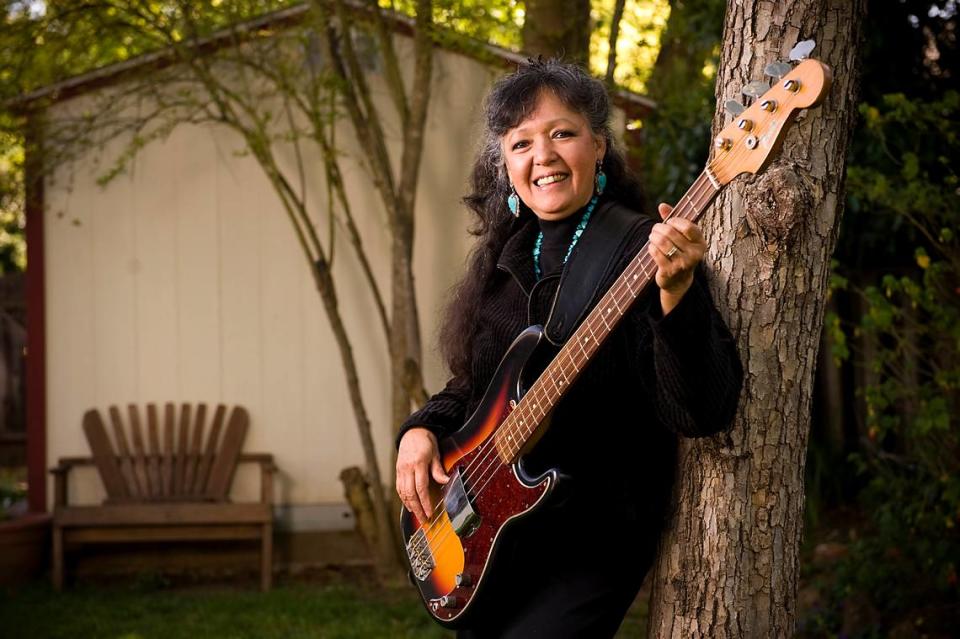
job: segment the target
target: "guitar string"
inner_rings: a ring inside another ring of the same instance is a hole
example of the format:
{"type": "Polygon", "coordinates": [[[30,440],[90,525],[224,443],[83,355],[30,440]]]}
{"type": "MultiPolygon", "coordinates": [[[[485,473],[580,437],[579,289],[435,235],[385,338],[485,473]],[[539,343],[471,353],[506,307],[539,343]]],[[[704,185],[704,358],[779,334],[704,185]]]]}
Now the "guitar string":
{"type": "MultiPolygon", "coordinates": [[[[496,442],[500,429],[506,422],[499,425],[494,431],[477,449],[477,454],[471,462],[461,471],[461,476],[466,489],[467,479],[467,471],[470,470],[472,475],[471,467],[476,470],[476,466],[487,463],[486,468],[480,469],[480,481],[484,481],[483,485],[473,491],[476,496],[480,494],[492,480],[496,475],[498,471],[508,465],[499,461],[497,452],[493,448],[496,442]],[[486,473],[492,468],[492,472],[486,473]]],[[[708,177],[707,172],[713,166],[713,173],[716,174],[716,168],[722,164],[724,165],[733,161],[736,157],[745,155],[754,150],[739,146],[724,158],[707,164],[704,171],[697,178],[691,188],[683,196],[678,204],[664,220],[676,217],[685,217],[684,212],[680,211],[683,206],[683,200],[687,198],[688,204],[694,212],[698,207],[694,200],[698,200],[705,195],[711,195],[710,189],[713,189],[713,195],[719,194],[722,189],[716,189],[713,185],[711,179],[704,181],[703,178],[708,177]],[[705,189],[705,193],[698,193],[702,188],[705,189]]],[[[633,298],[627,303],[628,308],[635,300],[646,288],[649,283],[649,279],[642,288],[635,293],[633,291],[626,282],[629,278],[622,277],[627,274],[627,270],[632,269],[639,270],[646,277],[654,277],[656,272],[656,267],[654,263],[652,273],[646,273],[646,267],[651,265],[650,262],[652,259],[647,252],[643,250],[649,244],[649,240],[641,250],[638,255],[629,263],[627,268],[615,282],[601,300],[601,304],[598,304],[595,308],[599,308],[604,301],[609,297],[615,302],[616,300],[616,295],[610,295],[616,290],[618,295],[623,293],[621,286],[625,286],[633,298]],[[646,259],[646,263],[642,262],[646,259]]],[[[431,518],[428,523],[425,531],[422,523],[418,531],[423,530],[425,543],[428,549],[433,552],[445,542],[449,535],[449,530],[445,532],[444,536],[435,540],[430,539],[429,534],[436,526],[442,522],[442,515],[444,511],[439,511],[444,501],[441,499],[431,514],[431,518]]],[[[539,399],[541,402],[545,397],[549,404],[550,397],[545,388],[541,388],[541,382],[544,378],[543,372],[537,379],[522,399],[516,408],[522,410],[523,400],[532,395],[534,399],[539,399]],[[543,398],[535,397],[539,393],[543,394],[543,398]]],[[[538,428],[549,411],[546,411],[539,419],[534,419],[535,425],[532,430],[527,432],[527,437],[531,434],[538,428]]],[[[580,332],[581,328],[589,323],[594,312],[592,311],[574,334],[575,335],[580,332]]],[[[582,344],[580,347],[581,351],[585,356],[584,363],[589,363],[589,359],[594,354],[595,350],[589,354],[584,351],[582,344]]],[[[619,315],[614,320],[614,328],[625,313],[615,304],[619,315]]],[[[573,355],[568,353],[567,356],[577,372],[579,374],[573,355]]],[[[557,355],[557,361],[563,355],[566,348],[566,344],[557,355]]],[[[711,198],[707,198],[707,200],[701,205],[704,209],[710,202],[711,198]]],[[[513,418],[514,414],[518,413],[518,410],[513,410],[507,419],[513,418]]],[[[422,554],[427,549],[423,549],[418,554],[418,559],[422,558],[422,554]]],[[[592,328],[587,327],[593,337],[595,337],[592,328]]],[[[544,372],[545,374],[552,366],[552,362],[544,372]]],[[[769,120],[771,116],[767,115],[764,121],[769,120]]],[[[608,334],[613,329],[608,326],[608,334]]],[[[593,339],[593,344],[598,344],[597,340],[593,339]]],[[[595,347],[591,345],[591,348],[599,348],[599,346],[595,347]]],[[[423,544],[417,544],[422,548],[423,544]]],[[[565,378],[569,379],[570,375],[565,378]]],[[[568,339],[568,344],[571,343],[568,339]]],[[[601,314],[600,318],[603,319],[601,314]]]]}
{"type": "MultiPolygon", "coordinates": [[[[698,201],[705,194],[697,192],[700,191],[702,185],[706,190],[706,194],[711,194],[710,188],[707,188],[708,183],[713,189],[712,193],[719,193],[720,189],[713,187],[712,181],[707,173],[707,172],[713,165],[714,169],[722,164],[726,164],[733,160],[737,156],[741,156],[746,154],[752,151],[754,149],[745,149],[738,147],[738,148],[722,159],[716,160],[712,163],[710,163],[705,167],[705,171],[703,171],[688,191],[681,199],[676,208],[670,214],[667,219],[668,219],[677,215],[683,217],[684,215],[680,213],[680,209],[683,208],[683,199],[686,198],[689,204],[689,205],[693,207],[694,211],[698,208],[705,208],[709,204],[710,198],[707,199],[704,203],[699,205],[693,202],[695,197],[698,201]],[[707,182],[702,182],[705,177],[711,181],[707,182]],[[697,184],[701,182],[703,184],[697,184]],[[691,198],[691,193],[693,195],[691,198]]],[[[763,124],[772,117],[772,113],[760,112],[764,117],[763,124]]],[[[535,390],[543,376],[541,375],[538,379],[536,383],[531,387],[531,391],[535,390]]],[[[557,356],[557,360],[559,360],[561,355],[563,355],[565,349],[561,349],[557,356]]],[[[548,393],[544,390],[544,394],[548,401],[548,404],[550,399],[548,393]]],[[[584,323],[585,326],[592,316],[592,312],[591,314],[584,323]]],[[[470,464],[468,467],[461,473],[465,475],[466,471],[470,469],[470,464]]],[[[550,367],[548,365],[548,369],[544,371],[544,373],[548,372],[552,367],[552,362],[550,367]]],[[[601,299],[601,303],[609,296],[605,294],[604,298],[601,299]]],[[[617,307],[618,312],[622,317],[622,311],[617,307]]],[[[618,281],[613,285],[616,286],[619,284],[620,279],[618,277],[618,281]]],[[[574,362],[573,357],[567,354],[571,361],[574,362]]],[[[787,102],[788,105],[792,100],[792,96],[787,102]]],[[[616,306],[616,299],[612,299],[614,303],[616,306]]],[[[602,306],[602,303],[597,305],[598,308],[602,306]]],[[[763,96],[763,99],[767,99],[767,96],[763,96]]],[[[540,419],[547,415],[545,413],[540,419]]],[[[556,385],[556,380],[553,380],[555,385],[556,385]]],[[[640,254],[644,253],[641,249],[640,254]]],[[[632,266],[632,262],[628,267],[632,266]]],[[[614,287],[611,287],[611,292],[614,287]]],[[[530,394],[529,392],[525,397],[530,394]]],[[[581,351],[583,350],[581,345],[581,351]]],[[[570,376],[564,376],[568,378],[570,376]]],[[[646,275],[650,275],[645,273],[644,273],[646,275]]],[[[511,417],[513,414],[511,412],[511,417]]],[[[496,433],[493,434],[496,436],[496,433]]],[[[559,387],[557,390],[559,391],[559,387]]],[[[526,433],[529,435],[530,433],[526,433]]]]}
{"type": "MultiPolygon", "coordinates": [[[[653,274],[645,272],[647,268],[654,265],[650,263],[651,258],[645,253],[646,243],[614,284],[595,307],[597,309],[607,309],[605,313],[601,311],[591,312],[581,326],[591,333],[589,338],[580,334],[582,329],[578,329],[556,356],[557,367],[552,363],[541,374],[524,398],[529,396],[535,401],[534,408],[542,402],[549,406],[562,396],[557,379],[556,367],[560,368],[560,382],[569,387],[568,380],[575,379],[579,374],[578,364],[587,363],[592,353],[587,353],[583,345],[593,338],[593,344],[600,344],[593,329],[602,322],[608,331],[613,330],[604,316],[616,308],[618,319],[624,315],[621,305],[629,307],[643,290],[634,292],[629,283],[632,269],[641,271],[646,278],[653,274]],[[549,389],[552,381],[558,398],[550,397],[555,393],[549,389]],[[637,258],[642,257],[648,261],[644,264],[640,264],[637,258]],[[629,292],[628,296],[623,294],[623,285],[629,292]],[[568,369],[571,365],[576,372],[572,374],[568,369]],[[570,346],[576,342],[577,347],[570,346]],[[581,354],[585,357],[580,361],[581,354]],[[581,339],[574,340],[574,336],[581,339]]],[[[514,454],[520,450],[513,450],[512,436],[509,425],[507,429],[494,435],[504,445],[504,437],[509,443],[505,446],[514,454]]],[[[549,410],[540,415],[527,420],[534,426],[532,428],[522,427],[528,437],[540,424],[549,410]]],[[[527,418],[522,409],[515,412],[514,423],[523,424],[527,418]]],[[[696,197],[698,201],[704,195],[700,193],[696,197]]],[[[469,464],[464,472],[471,470],[469,464]]],[[[678,206],[678,212],[684,207],[678,206]]],[[[691,205],[696,208],[696,204],[691,205]]]]}
{"type": "MultiPolygon", "coordinates": [[[[576,341],[571,338],[558,353],[555,360],[561,368],[572,364],[576,374],[561,371],[561,380],[568,386],[567,380],[576,378],[579,373],[578,364],[587,364],[603,339],[597,341],[593,326],[597,326],[602,333],[603,327],[598,326],[601,322],[609,334],[626,312],[621,307],[621,301],[627,310],[645,289],[648,282],[635,292],[629,282],[637,277],[642,273],[644,277],[653,277],[656,272],[656,265],[645,250],[649,242],[642,248],[614,284],[595,307],[595,309],[607,309],[606,314],[602,311],[591,312],[572,337],[585,337],[579,334],[584,326],[593,340],[577,340],[579,351],[571,345],[576,341]],[[616,309],[617,316],[610,325],[605,315],[616,309]],[[591,352],[587,353],[584,345],[586,341],[591,352]],[[563,361],[564,357],[568,360],[566,365],[563,361]]],[[[549,384],[552,380],[558,395],[562,396],[553,371],[554,367],[552,363],[539,377],[524,398],[531,395],[536,407],[542,402],[549,406],[560,398],[551,398],[552,393],[549,389],[549,384]]],[[[523,427],[524,435],[529,436],[539,427],[549,410],[539,416],[533,415],[533,419],[527,420],[534,426],[531,428],[523,427]]],[[[499,433],[494,433],[492,439],[499,437],[502,444],[503,436],[510,431],[504,431],[499,433]]],[[[682,216],[682,205],[676,208],[678,217],[682,216]]],[[[513,450],[514,444],[510,444],[509,449],[514,455],[519,449],[513,450]]],[[[693,198],[688,198],[695,211],[697,205],[693,203],[693,198]]],[[[705,194],[699,193],[695,196],[698,200],[705,194]]],[[[481,481],[486,474],[484,469],[481,473],[481,481]]],[[[702,187],[707,188],[709,182],[705,182],[702,187]]],[[[490,458],[488,454],[481,462],[490,458]]],[[[481,492],[485,485],[475,492],[481,492]]],[[[527,413],[534,412],[528,408],[527,413]]],[[[674,216],[673,211],[668,218],[674,216]]]]}
{"type": "MultiPolygon", "coordinates": [[[[596,325],[598,317],[606,327],[608,334],[618,324],[625,312],[620,309],[619,301],[626,301],[627,310],[645,289],[649,280],[639,289],[635,291],[629,285],[629,279],[636,279],[640,275],[629,271],[639,271],[646,278],[654,278],[657,268],[648,252],[648,240],[614,284],[603,297],[595,308],[612,307],[617,309],[618,315],[613,320],[613,326],[609,325],[601,312],[596,317],[592,311],[574,334],[575,337],[585,325],[593,338],[590,349],[600,348],[594,345],[599,343],[590,324],[592,319],[596,325]],[[646,272],[648,267],[652,267],[650,272],[646,272]]],[[[481,468],[476,483],[484,482],[480,487],[474,489],[474,495],[479,496],[501,468],[505,466],[499,459],[499,454],[494,449],[498,435],[503,435],[497,428],[480,446],[474,459],[460,472],[464,485],[473,480],[468,474],[472,475],[477,466],[486,464],[486,468],[481,468]]],[[[677,217],[685,217],[685,210],[689,208],[696,213],[698,208],[705,208],[709,201],[710,197],[701,205],[696,204],[705,195],[709,195],[711,190],[717,192],[703,171],[690,190],[682,197],[680,202],[666,219],[677,217]]],[[[552,402],[547,388],[546,375],[552,367],[552,363],[537,379],[523,399],[530,397],[537,401],[534,406],[545,400],[548,405],[552,402]]],[[[424,535],[427,547],[433,552],[446,541],[449,531],[441,538],[432,541],[428,535],[442,520],[442,511],[437,514],[444,501],[440,500],[434,510],[424,535]]],[[[567,344],[558,352],[556,360],[563,366],[561,359],[564,354],[579,374],[574,348],[568,348],[572,352],[566,353],[568,344],[573,344],[573,340],[568,340],[567,344]]],[[[535,424],[532,431],[524,427],[527,437],[539,427],[547,413],[546,412],[530,421],[535,424]]],[[[580,350],[584,358],[581,364],[587,364],[594,352],[586,353],[581,343],[580,350]]],[[[518,409],[511,413],[508,419],[523,410],[518,404],[518,409]]],[[[564,375],[564,379],[576,378],[576,375],[564,375]]],[[[418,554],[418,559],[422,558],[424,550],[418,554]]],[[[555,387],[557,380],[553,380],[555,387]]]]}
{"type": "MultiPolygon", "coordinates": [[[[719,165],[728,163],[734,159],[735,157],[744,155],[748,153],[754,149],[747,149],[745,150],[739,147],[725,157],[708,164],[705,168],[705,171],[700,174],[692,187],[681,199],[681,201],[675,209],[667,218],[673,217],[678,214],[682,217],[684,215],[679,212],[683,204],[683,200],[685,197],[696,212],[698,205],[694,203],[694,197],[698,200],[705,194],[701,193],[697,193],[700,189],[701,185],[696,183],[701,182],[704,177],[711,179],[710,184],[713,184],[712,176],[707,175],[707,171],[713,166],[715,171],[719,165]],[[695,194],[691,197],[691,193],[695,194]]],[[[550,404],[551,401],[549,393],[546,389],[537,388],[541,386],[540,381],[546,377],[542,374],[537,380],[530,390],[533,391],[524,396],[525,399],[529,395],[533,395],[536,400],[536,391],[542,392],[544,396],[547,400],[547,404],[550,404]]],[[[615,304],[614,305],[617,309],[618,313],[618,317],[622,317],[623,313],[620,309],[615,296],[608,295],[613,291],[614,287],[618,286],[620,281],[619,277],[618,280],[607,294],[601,300],[601,304],[597,305],[598,309],[607,298],[607,297],[611,297],[611,301],[615,304]]],[[[772,113],[765,113],[761,111],[760,115],[764,117],[763,124],[772,117],[772,113]]],[[[466,480],[466,473],[474,463],[475,459],[467,466],[461,474],[466,480]]],[[[574,364],[574,368],[576,369],[575,359],[570,353],[566,353],[567,356],[570,362],[574,364]]],[[[559,362],[561,356],[565,354],[565,348],[558,352],[556,360],[559,362]]],[[[561,380],[564,384],[571,376],[565,374],[561,380]]],[[[787,94],[789,99],[785,102],[788,106],[793,100],[792,96],[787,94]]],[[[711,198],[708,198],[706,202],[699,206],[699,208],[704,208],[709,202],[711,198]]],[[[550,371],[553,367],[552,362],[546,371],[545,369],[544,374],[550,371]]],[[[558,393],[559,391],[559,386],[557,386],[556,379],[552,379],[553,383],[557,388],[558,393]]],[[[719,193],[719,189],[713,186],[713,193],[719,193]]],[[[584,323],[583,325],[587,324],[593,314],[591,314],[584,323]]],[[[498,434],[497,432],[493,432],[494,437],[490,438],[492,440],[496,438],[498,434]]],[[[631,295],[635,297],[640,293],[634,294],[631,289],[631,295]]],[[[768,99],[767,94],[760,99],[768,99]]],[[[642,270],[646,267],[641,264],[640,269],[642,270]]],[[[546,416],[545,412],[539,419],[541,419],[546,416]]],[[[591,333],[594,338],[595,336],[591,328],[591,333]]],[[[644,270],[644,275],[648,276],[651,274],[647,274],[644,270]]],[[[528,435],[532,434],[532,430],[531,432],[527,432],[527,436],[528,435]]],[[[600,319],[603,320],[602,315],[599,315],[600,319]]],[[[792,107],[787,110],[792,112],[792,107]]],[[[707,183],[703,183],[703,185],[705,188],[707,183]]],[[[709,189],[707,189],[707,193],[711,193],[709,189]]],[[[583,352],[583,348],[581,344],[581,352],[583,352]]],[[[590,355],[587,355],[587,360],[589,359],[590,355]]],[[[633,266],[632,262],[628,267],[633,266]]],[[[537,418],[533,420],[537,423],[537,418]]],[[[503,426],[503,424],[501,424],[498,429],[503,426]]],[[[608,308],[607,312],[609,313],[610,309],[608,308]]],[[[611,329],[607,326],[608,331],[611,329]]],[[[627,285],[628,290],[630,285],[627,285]]],[[[539,426],[539,421],[536,425],[539,426]]],[[[477,458],[481,457],[478,454],[477,458]]],[[[631,300],[628,304],[633,302],[631,300]]],[[[519,448],[518,450],[514,452],[519,452],[519,448]]],[[[606,322],[604,319],[604,325],[606,322]]],[[[511,413],[511,417],[514,415],[511,413]]],[[[502,435],[504,433],[498,433],[502,435]]],[[[478,449],[478,453],[481,451],[478,449]]],[[[584,352],[585,356],[587,354],[584,352]]],[[[482,450],[482,444],[481,447],[482,450]]]]}
{"type": "MultiPolygon", "coordinates": [[[[644,250],[649,244],[649,240],[638,253],[601,301],[595,308],[603,307],[604,302],[615,301],[618,296],[623,297],[625,287],[631,298],[625,306],[629,307],[649,283],[648,279],[642,287],[635,292],[628,283],[630,279],[636,279],[640,273],[631,273],[627,271],[638,271],[648,278],[655,276],[657,268],[648,252],[644,250]],[[646,272],[648,267],[652,267],[650,272],[646,272]]],[[[466,474],[467,470],[480,464],[490,461],[486,468],[481,470],[479,481],[483,481],[483,485],[473,491],[475,495],[479,496],[500,470],[506,466],[491,454],[492,450],[482,450],[490,444],[495,444],[498,434],[502,434],[495,431],[480,447],[475,458],[461,473],[465,485],[468,479],[466,474]],[[493,471],[488,473],[492,465],[493,471]]],[[[698,202],[705,194],[699,191],[705,190],[708,195],[712,189],[714,193],[718,192],[709,181],[705,180],[706,172],[702,172],[690,190],[666,219],[674,217],[685,217],[687,206],[696,214],[698,208],[704,208],[709,204],[710,198],[698,205],[694,200],[698,202]],[[686,204],[682,201],[686,199],[686,204]]],[[[423,553],[428,549],[433,553],[449,538],[449,530],[446,530],[444,536],[432,541],[427,534],[442,520],[442,511],[439,516],[433,518],[424,535],[425,544],[428,548],[423,548],[423,544],[418,544],[420,548],[417,559],[421,559],[423,553]]],[[[523,399],[530,397],[539,401],[550,400],[549,394],[541,381],[545,379],[545,375],[541,374],[523,399]],[[537,397],[542,393],[543,397],[537,397]]],[[[595,334],[590,326],[591,320],[595,323],[598,316],[607,327],[609,333],[612,329],[601,314],[594,317],[592,312],[580,327],[586,326],[594,339],[595,334]]],[[[528,436],[538,427],[546,413],[532,421],[537,425],[527,432],[528,436]]],[[[583,363],[587,363],[594,352],[586,353],[581,343],[580,348],[582,353],[585,357],[583,363]]],[[[618,309],[618,315],[614,322],[614,327],[623,316],[624,312],[619,310],[619,305],[614,304],[618,309]]],[[[573,353],[566,353],[567,357],[577,370],[573,353]]],[[[590,346],[591,350],[599,347],[592,344],[599,344],[595,338],[590,346]]],[[[557,356],[558,361],[567,348],[563,348],[557,356]]],[[[439,511],[440,502],[433,512],[439,511]]],[[[513,411],[510,416],[511,417],[519,411],[513,411]]],[[[579,327],[575,335],[581,331],[579,327]]],[[[569,345],[573,340],[568,340],[569,345]]],[[[575,348],[570,350],[575,352],[575,348]]]]}
{"type": "MultiPolygon", "coordinates": [[[[647,278],[653,277],[656,272],[656,265],[652,261],[647,251],[641,249],[622,274],[603,298],[596,308],[609,307],[610,301],[617,308],[618,314],[614,321],[614,327],[623,316],[624,311],[620,310],[617,298],[626,302],[625,306],[629,308],[638,296],[645,290],[649,280],[639,289],[635,291],[629,286],[629,280],[638,278],[640,273],[630,273],[630,271],[639,271],[647,278]],[[628,292],[629,300],[624,294],[624,287],[628,292]],[[648,267],[652,267],[648,273],[648,267]]],[[[465,484],[472,479],[467,476],[468,469],[472,475],[477,466],[488,462],[485,468],[481,469],[477,484],[484,483],[473,491],[475,495],[479,496],[501,468],[506,466],[497,459],[499,455],[494,456],[491,446],[495,444],[499,433],[495,432],[479,448],[475,457],[461,473],[465,484]],[[488,474],[492,466],[493,470],[488,474]]],[[[716,192],[709,181],[703,179],[707,176],[704,171],[698,178],[694,185],[677,206],[666,219],[673,217],[684,217],[688,207],[696,214],[698,208],[705,208],[710,198],[701,204],[697,204],[705,194],[701,191],[705,190],[708,195],[711,189],[716,192]]],[[[442,511],[439,516],[432,516],[431,520],[425,531],[424,538],[427,548],[422,548],[423,544],[416,544],[421,548],[416,559],[420,559],[428,547],[432,553],[447,540],[449,531],[441,538],[432,541],[428,535],[436,525],[442,521],[442,511]]],[[[546,375],[541,374],[524,398],[531,397],[535,400],[542,401],[546,399],[548,405],[551,400],[547,388],[546,375]]],[[[601,313],[595,316],[591,313],[581,327],[586,326],[592,337],[597,337],[590,324],[597,324],[598,317],[606,325],[608,332],[613,330],[601,313]]],[[[577,359],[575,355],[576,349],[570,348],[572,352],[564,353],[568,349],[563,347],[556,357],[558,362],[564,354],[577,371],[577,359]]],[[[533,430],[526,429],[528,437],[539,426],[546,412],[532,420],[535,425],[533,430]]],[[[586,353],[581,343],[580,349],[585,358],[581,364],[588,363],[593,353],[586,353]]],[[[443,503],[439,502],[433,513],[435,514],[443,503]]],[[[600,343],[594,338],[593,344],[600,343]]],[[[591,345],[591,349],[600,347],[591,345]]],[[[511,416],[521,411],[514,411],[511,416]]],[[[643,248],[647,249],[648,241],[643,248]]],[[[581,329],[575,332],[576,336],[581,329]]],[[[568,344],[573,343],[571,339],[568,344]]]]}

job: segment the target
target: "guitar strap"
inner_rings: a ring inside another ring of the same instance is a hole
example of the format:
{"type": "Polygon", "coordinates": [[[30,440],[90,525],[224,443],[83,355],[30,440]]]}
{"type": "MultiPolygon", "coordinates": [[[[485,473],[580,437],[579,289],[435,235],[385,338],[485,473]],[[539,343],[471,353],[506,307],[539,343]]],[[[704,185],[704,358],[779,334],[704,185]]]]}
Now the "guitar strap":
{"type": "Polygon", "coordinates": [[[597,209],[565,266],[545,327],[546,338],[553,345],[562,346],[604,292],[600,287],[616,264],[625,244],[630,238],[635,227],[649,221],[648,217],[639,214],[616,202],[608,201],[597,209]]]}

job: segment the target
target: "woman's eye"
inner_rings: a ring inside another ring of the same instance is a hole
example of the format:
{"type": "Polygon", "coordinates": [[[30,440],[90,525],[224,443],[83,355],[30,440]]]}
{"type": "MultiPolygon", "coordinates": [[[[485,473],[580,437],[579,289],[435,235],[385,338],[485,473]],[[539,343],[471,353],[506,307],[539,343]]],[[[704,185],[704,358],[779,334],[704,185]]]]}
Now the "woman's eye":
{"type": "Polygon", "coordinates": [[[528,145],[528,142],[524,140],[520,140],[522,141],[515,142],[512,146],[512,150],[518,150],[524,148],[528,145]]]}
{"type": "Polygon", "coordinates": [[[571,131],[567,130],[559,130],[554,133],[554,137],[571,137],[575,134],[571,131]]]}

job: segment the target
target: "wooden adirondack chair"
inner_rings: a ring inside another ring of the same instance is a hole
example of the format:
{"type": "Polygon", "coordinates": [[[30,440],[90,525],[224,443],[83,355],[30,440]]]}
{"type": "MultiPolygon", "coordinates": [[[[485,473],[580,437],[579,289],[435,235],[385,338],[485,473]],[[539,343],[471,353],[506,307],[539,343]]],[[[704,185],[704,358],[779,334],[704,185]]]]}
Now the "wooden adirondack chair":
{"type": "Polygon", "coordinates": [[[128,422],[125,426],[119,407],[109,407],[113,443],[98,410],[88,410],[83,417],[83,428],[93,457],[63,458],[51,472],[55,475],[55,503],[53,521],[53,586],[60,591],[64,582],[64,554],[65,544],[252,539],[261,541],[261,590],[270,590],[272,571],[272,479],[275,468],[270,454],[241,454],[241,448],[250,421],[246,409],[236,405],[228,415],[225,405],[216,406],[205,442],[207,406],[183,404],[177,421],[175,405],[166,403],[161,424],[156,404],[146,405],[146,433],[142,428],[141,412],[136,404],[128,406],[128,422]],[[68,473],[73,467],[94,464],[108,494],[102,506],[68,506],[68,473]],[[259,463],[261,471],[261,499],[256,503],[231,503],[228,491],[239,462],[259,463]]]}

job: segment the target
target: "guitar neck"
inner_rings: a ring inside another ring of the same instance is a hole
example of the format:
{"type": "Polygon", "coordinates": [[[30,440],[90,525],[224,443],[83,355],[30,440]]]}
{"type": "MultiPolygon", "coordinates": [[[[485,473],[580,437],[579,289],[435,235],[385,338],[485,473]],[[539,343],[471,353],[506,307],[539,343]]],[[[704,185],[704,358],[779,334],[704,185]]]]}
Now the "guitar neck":
{"type": "MultiPolygon", "coordinates": [[[[494,435],[499,456],[506,461],[514,461],[549,413],[587,366],[591,358],[654,278],[657,270],[656,264],[648,253],[648,241],[560,350],[494,435]]],[[[669,217],[680,217],[696,222],[723,187],[707,168],[700,175],[674,208],[669,217]]]]}

